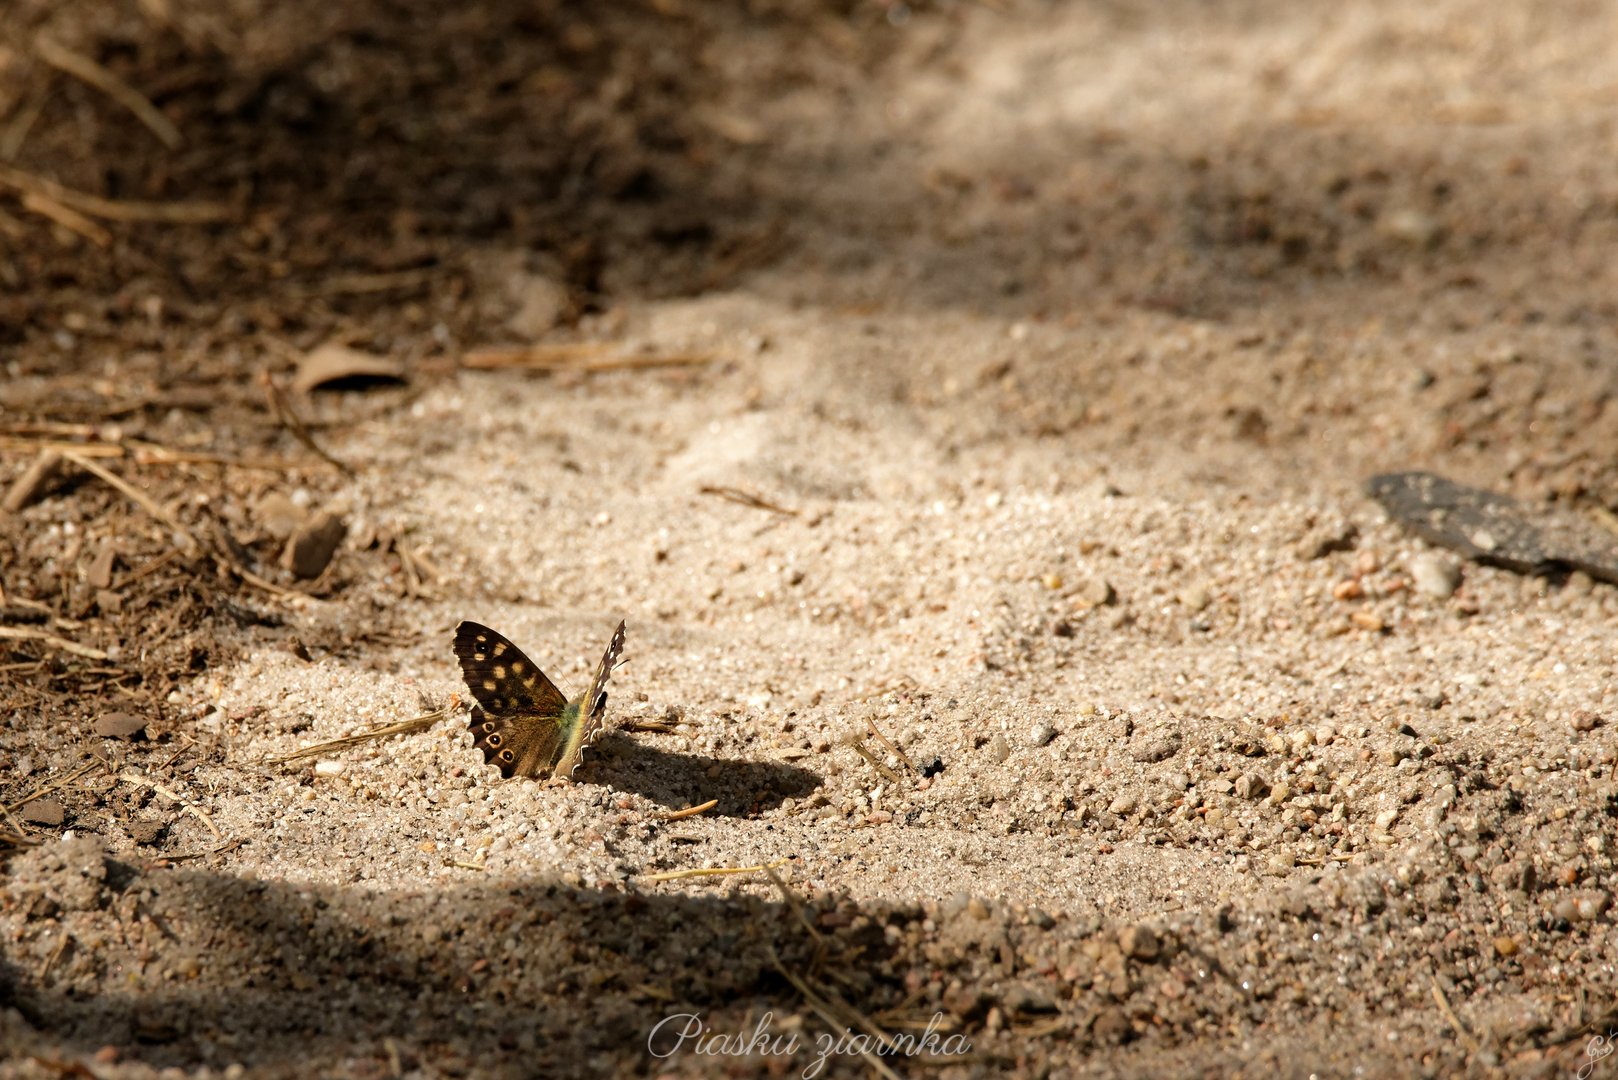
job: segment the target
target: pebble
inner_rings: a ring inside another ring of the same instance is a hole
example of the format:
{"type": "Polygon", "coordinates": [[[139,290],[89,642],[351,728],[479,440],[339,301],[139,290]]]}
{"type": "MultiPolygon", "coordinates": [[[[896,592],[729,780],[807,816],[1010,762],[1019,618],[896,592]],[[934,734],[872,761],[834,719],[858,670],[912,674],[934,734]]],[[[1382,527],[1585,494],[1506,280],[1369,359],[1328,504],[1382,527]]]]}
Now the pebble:
{"type": "Polygon", "coordinates": [[[1134,812],[1138,804],[1137,798],[1133,792],[1123,792],[1113,798],[1108,807],[1110,813],[1120,816],[1126,816],[1134,812]]]}
{"type": "Polygon", "coordinates": [[[97,590],[106,590],[110,588],[117,558],[117,550],[111,543],[103,545],[86,570],[86,583],[97,590]]]}
{"type": "Polygon", "coordinates": [[[1438,599],[1446,599],[1452,596],[1460,585],[1462,578],[1461,568],[1457,560],[1432,552],[1424,552],[1413,556],[1407,561],[1406,568],[1410,575],[1415,589],[1422,594],[1438,599]]]}
{"type": "Polygon", "coordinates": [[[1091,576],[1085,578],[1078,583],[1071,594],[1081,607],[1099,607],[1113,604],[1116,600],[1116,593],[1112,585],[1103,578],[1091,576]]]}
{"type": "Polygon", "coordinates": [[[1350,620],[1355,626],[1368,632],[1379,633],[1386,629],[1386,622],[1374,612],[1361,610],[1353,612],[1350,616],[1350,620]]]}
{"type": "Polygon", "coordinates": [[[1042,747],[1050,743],[1057,735],[1056,729],[1048,723],[1041,722],[1035,725],[1029,734],[1029,742],[1035,747],[1042,747]]]}
{"type": "Polygon", "coordinates": [[[167,828],[161,821],[147,820],[137,820],[129,823],[128,830],[131,837],[137,844],[148,845],[155,844],[161,839],[167,828]]]}
{"type": "Polygon", "coordinates": [[[1001,1000],[1008,1012],[1027,1014],[1038,1013],[1053,1013],[1058,1011],[1058,1006],[1054,998],[1042,988],[1024,983],[1010,987],[1001,1000]]]}
{"type": "Polygon", "coordinates": [[[1271,790],[1268,782],[1263,777],[1256,773],[1249,772],[1244,774],[1235,782],[1234,793],[1239,798],[1251,800],[1258,800],[1264,798],[1271,790]]]}
{"type": "Polygon", "coordinates": [[[1122,1008],[1114,1006],[1102,1009],[1097,1015],[1091,1027],[1092,1038],[1100,1045],[1117,1045],[1134,1036],[1134,1030],[1128,1016],[1122,1008]]]}
{"type": "Polygon", "coordinates": [[[1161,950],[1161,943],[1155,932],[1148,927],[1139,925],[1125,927],[1119,931],[1119,946],[1127,957],[1138,960],[1149,962],[1157,958],[1161,950]]]}
{"type": "Polygon", "coordinates": [[[989,741],[987,745],[987,753],[991,761],[998,764],[1003,763],[1009,758],[1010,754],[1009,744],[1002,734],[997,733],[989,741]]]}
{"type": "Polygon", "coordinates": [[[51,798],[37,798],[25,804],[21,809],[20,815],[24,821],[35,824],[51,826],[62,824],[65,818],[65,809],[61,801],[51,798]]]}
{"type": "Polygon", "coordinates": [[[303,511],[283,491],[275,490],[267,493],[258,500],[254,507],[254,517],[265,533],[277,540],[283,541],[292,535],[305,516],[303,511]]]}
{"type": "Polygon", "coordinates": [[[1378,223],[1378,231],[1390,238],[1420,248],[1433,248],[1443,239],[1443,225],[1433,216],[1415,208],[1400,208],[1387,213],[1378,223]]]}
{"type": "Polygon", "coordinates": [[[1612,902],[1612,895],[1602,890],[1586,890],[1575,894],[1571,897],[1576,915],[1572,921],[1589,922],[1598,918],[1608,910],[1612,902]]]}
{"type": "Polygon", "coordinates": [[[347,533],[347,526],[341,518],[329,512],[323,512],[316,515],[297,529],[289,539],[282,557],[282,565],[300,579],[317,578],[326,568],[347,533]]]}
{"type": "Polygon", "coordinates": [[[319,760],[314,767],[315,776],[326,777],[334,777],[342,775],[346,769],[346,762],[339,760],[319,760]]]}
{"type": "Polygon", "coordinates": [[[101,714],[94,723],[92,729],[97,736],[125,739],[131,738],[144,731],[149,721],[145,718],[128,713],[115,711],[101,714]]]}
{"type": "Polygon", "coordinates": [[[1163,761],[1173,756],[1180,750],[1181,738],[1173,732],[1145,741],[1141,746],[1132,750],[1130,756],[1134,761],[1144,763],[1154,763],[1163,761]]]}
{"type": "Polygon", "coordinates": [[[1192,586],[1179,593],[1178,600],[1181,605],[1193,613],[1198,613],[1206,609],[1211,604],[1212,599],[1208,590],[1200,586],[1192,586]]]}

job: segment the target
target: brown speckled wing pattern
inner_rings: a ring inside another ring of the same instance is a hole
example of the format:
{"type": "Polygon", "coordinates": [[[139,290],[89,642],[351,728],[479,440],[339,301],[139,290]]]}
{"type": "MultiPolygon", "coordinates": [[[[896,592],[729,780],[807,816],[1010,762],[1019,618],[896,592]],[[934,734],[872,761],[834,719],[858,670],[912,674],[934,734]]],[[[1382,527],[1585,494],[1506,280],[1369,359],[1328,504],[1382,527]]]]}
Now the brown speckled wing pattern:
{"type": "Polygon", "coordinates": [[[458,625],[453,645],[468,687],[475,701],[469,720],[476,746],[482,751],[486,762],[498,766],[503,776],[548,774],[565,740],[566,699],[535,664],[503,635],[478,623],[466,621],[458,625]]]}

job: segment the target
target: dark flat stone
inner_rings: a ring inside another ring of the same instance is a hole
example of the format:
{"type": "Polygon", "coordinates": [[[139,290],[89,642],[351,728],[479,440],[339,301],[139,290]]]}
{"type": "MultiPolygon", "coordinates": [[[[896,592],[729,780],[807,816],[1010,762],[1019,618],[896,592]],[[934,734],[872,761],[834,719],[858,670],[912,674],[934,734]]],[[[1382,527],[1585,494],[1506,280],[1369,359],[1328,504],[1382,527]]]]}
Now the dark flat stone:
{"type": "Polygon", "coordinates": [[[1368,491],[1396,521],[1433,544],[1455,551],[1474,561],[1527,574],[1550,574],[1577,570],[1603,581],[1618,584],[1618,536],[1574,513],[1549,507],[1530,507],[1501,494],[1461,485],[1429,472],[1381,474],[1368,481],[1368,491]]]}

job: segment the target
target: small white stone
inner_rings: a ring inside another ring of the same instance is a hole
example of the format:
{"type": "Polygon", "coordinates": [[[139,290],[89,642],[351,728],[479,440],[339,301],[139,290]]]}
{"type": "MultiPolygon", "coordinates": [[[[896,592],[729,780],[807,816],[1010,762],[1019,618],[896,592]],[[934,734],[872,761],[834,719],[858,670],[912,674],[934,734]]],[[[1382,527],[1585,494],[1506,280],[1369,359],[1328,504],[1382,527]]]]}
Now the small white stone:
{"type": "Polygon", "coordinates": [[[346,769],[346,763],[339,760],[321,760],[314,765],[314,772],[316,776],[325,777],[335,777],[341,775],[346,769]]]}
{"type": "Polygon", "coordinates": [[[1460,565],[1454,560],[1436,553],[1427,552],[1411,556],[1406,565],[1414,586],[1419,593],[1439,599],[1446,599],[1453,595],[1460,583],[1462,575],[1460,565]]]}

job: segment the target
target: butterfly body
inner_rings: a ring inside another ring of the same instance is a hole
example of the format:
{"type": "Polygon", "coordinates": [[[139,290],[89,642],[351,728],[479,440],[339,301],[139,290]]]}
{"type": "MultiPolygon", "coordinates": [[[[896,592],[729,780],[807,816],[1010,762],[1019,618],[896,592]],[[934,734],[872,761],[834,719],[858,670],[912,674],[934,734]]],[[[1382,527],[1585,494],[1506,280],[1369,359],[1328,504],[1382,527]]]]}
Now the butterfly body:
{"type": "Polygon", "coordinates": [[[533,662],[505,637],[481,624],[463,620],[456,629],[454,649],[475,702],[468,722],[486,762],[498,766],[503,776],[571,778],[585,751],[604,730],[606,684],[624,645],[625,625],[620,622],[585,693],[569,701],[533,662]]]}

